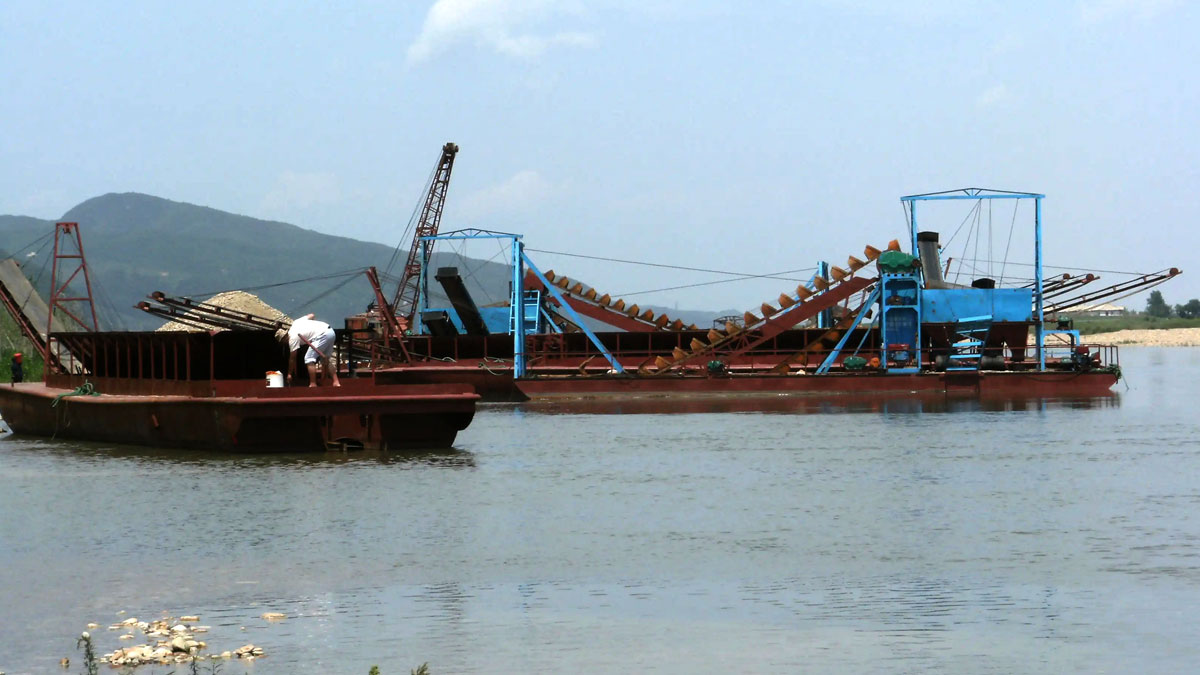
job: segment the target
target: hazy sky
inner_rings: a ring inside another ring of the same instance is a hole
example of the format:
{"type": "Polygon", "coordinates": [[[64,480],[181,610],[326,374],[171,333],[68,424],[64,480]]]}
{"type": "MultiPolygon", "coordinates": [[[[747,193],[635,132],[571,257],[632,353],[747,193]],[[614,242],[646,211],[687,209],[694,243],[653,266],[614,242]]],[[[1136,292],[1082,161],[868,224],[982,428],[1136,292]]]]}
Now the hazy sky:
{"type": "MultiPolygon", "coordinates": [[[[444,0],[416,2],[5,2],[0,9],[0,213],[55,218],[84,199],[108,192],[136,191],[367,240],[396,244],[445,140],[460,144],[443,230],[472,226],[525,233],[528,247],[751,273],[805,268],[821,257],[836,262],[906,233],[899,195],[970,186],[1044,192],[1047,263],[1103,269],[1153,271],[1166,266],[1189,267],[1200,246],[1197,224],[1200,4],[1167,0],[1097,0],[1051,3],[893,2],[843,1],[723,3],[688,0],[444,0]]],[[[567,272],[615,294],[719,279],[715,276],[536,254],[542,267],[567,272]]],[[[636,296],[637,301],[698,307],[752,307],[795,284],[761,280],[636,296]]],[[[1161,288],[1171,303],[1200,295],[1200,267],[1161,288]]],[[[1018,213],[1011,261],[1028,261],[1029,210],[1018,213]]],[[[992,210],[994,258],[1013,223],[1012,204],[992,210]]],[[[932,224],[952,232],[971,205],[958,203],[932,224]]],[[[496,246],[468,253],[490,258],[496,246]]]]}

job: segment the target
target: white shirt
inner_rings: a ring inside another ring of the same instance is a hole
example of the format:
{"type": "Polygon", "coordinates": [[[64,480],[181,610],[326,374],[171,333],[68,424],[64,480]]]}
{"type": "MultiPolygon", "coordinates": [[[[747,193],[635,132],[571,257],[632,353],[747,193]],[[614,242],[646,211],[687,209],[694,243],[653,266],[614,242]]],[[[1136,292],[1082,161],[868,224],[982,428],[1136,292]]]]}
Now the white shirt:
{"type": "Polygon", "coordinates": [[[294,321],[288,331],[289,345],[290,351],[295,351],[316,341],[330,330],[330,325],[324,322],[305,318],[301,318],[294,321]]]}

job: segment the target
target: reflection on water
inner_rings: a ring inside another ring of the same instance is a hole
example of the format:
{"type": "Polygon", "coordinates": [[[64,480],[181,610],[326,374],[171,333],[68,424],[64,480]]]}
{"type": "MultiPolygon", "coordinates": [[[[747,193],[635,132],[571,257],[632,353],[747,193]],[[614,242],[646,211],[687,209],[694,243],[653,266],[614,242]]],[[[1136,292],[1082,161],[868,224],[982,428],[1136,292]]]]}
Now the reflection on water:
{"type": "MultiPolygon", "coordinates": [[[[1199,426],[1190,403],[1200,391],[1200,350],[1124,350],[1130,391],[1095,399],[980,400],[956,398],[701,400],[673,410],[658,399],[483,407],[453,451],[430,454],[224,455],[11,438],[0,444],[0,671],[56,674],[86,622],[198,613],[214,646],[262,645],[268,658],[222,669],[234,673],[404,672],[428,661],[435,672],[1187,672],[1200,658],[1190,618],[1200,604],[1199,426]],[[289,619],[271,625],[258,617],[265,611],[285,612],[289,619]]],[[[120,646],[115,631],[95,630],[102,651],[120,646]]]]}
{"type": "Polygon", "coordinates": [[[17,437],[5,448],[14,453],[26,452],[41,455],[60,455],[83,461],[123,460],[201,465],[208,467],[225,463],[231,463],[246,467],[313,467],[364,462],[386,465],[425,464],[433,466],[468,467],[473,466],[473,457],[470,452],[453,448],[442,448],[431,450],[407,450],[388,452],[372,450],[332,450],[324,453],[296,452],[235,453],[186,449],[157,448],[71,440],[67,441],[27,437],[17,437]]]}

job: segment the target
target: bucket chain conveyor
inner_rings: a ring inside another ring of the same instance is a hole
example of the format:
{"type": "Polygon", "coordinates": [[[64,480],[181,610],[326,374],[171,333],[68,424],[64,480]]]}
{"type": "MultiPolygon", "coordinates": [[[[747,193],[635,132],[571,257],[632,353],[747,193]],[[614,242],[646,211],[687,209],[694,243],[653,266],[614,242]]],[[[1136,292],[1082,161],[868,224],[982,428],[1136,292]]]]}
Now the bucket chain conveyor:
{"type": "MultiPolygon", "coordinates": [[[[546,270],[545,275],[546,279],[557,287],[564,300],[579,314],[629,332],[647,332],[697,330],[697,326],[673,319],[665,314],[655,315],[654,310],[640,308],[637,304],[627,305],[623,299],[614,300],[607,294],[599,294],[594,288],[586,287],[580,282],[574,282],[566,276],[557,276],[553,270],[546,270]]],[[[524,282],[525,288],[530,289],[545,290],[543,284],[531,273],[527,273],[524,282]]]]}
{"type": "Polygon", "coordinates": [[[742,327],[728,321],[724,330],[712,329],[707,334],[707,342],[693,338],[687,350],[676,348],[670,359],[660,356],[655,359],[656,370],[642,369],[645,374],[664,374],[675,371],[686,364],[704,358],[712,359],[734,357],[751,350],[781,333],[851,297],[855,293],[869,288],[876,280],[854,277],[855,273],[879,257],[881,251],[868,245],[864,250],[866,261],[850,256],[846,268],[831,266],[828,278],[819,275],[812,277],[811,286],[801,284],[793,295],[781,294],[778,308],[764,302],[760,308],[762,318],[751,312],[744,312],[742,327]]]}

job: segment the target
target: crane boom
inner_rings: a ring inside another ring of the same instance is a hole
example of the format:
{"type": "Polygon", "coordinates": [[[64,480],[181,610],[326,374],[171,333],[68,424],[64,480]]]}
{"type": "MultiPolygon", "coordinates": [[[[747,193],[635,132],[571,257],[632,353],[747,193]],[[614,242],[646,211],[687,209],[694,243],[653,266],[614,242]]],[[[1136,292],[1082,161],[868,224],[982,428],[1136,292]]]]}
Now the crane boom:
{"type": "Polygon", "coordinates": [[[410,326],[415,325],[413,321],[417,306],[422,266],[422,259],[418,259],[418,250],[428,256],[430,244],[421,242],[421,238],[436,235],[439,227],[455,157],[459,149],[455,143],[446,143],[443,147],[437,168],[434,174],[414,231],[414,236],[393,302],[395,315],[406,318],[410,326]]]}

